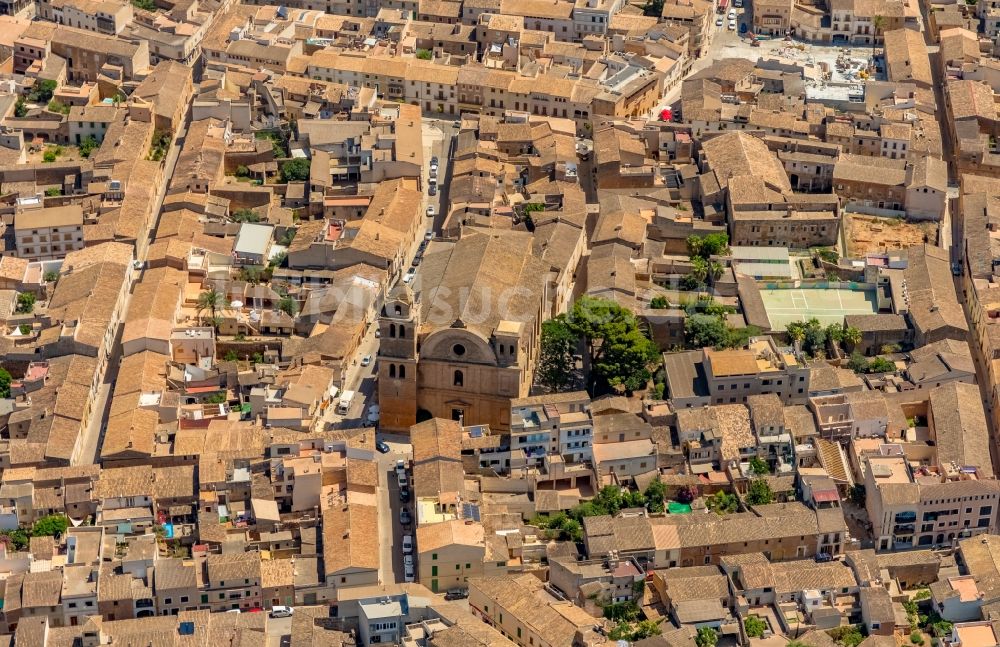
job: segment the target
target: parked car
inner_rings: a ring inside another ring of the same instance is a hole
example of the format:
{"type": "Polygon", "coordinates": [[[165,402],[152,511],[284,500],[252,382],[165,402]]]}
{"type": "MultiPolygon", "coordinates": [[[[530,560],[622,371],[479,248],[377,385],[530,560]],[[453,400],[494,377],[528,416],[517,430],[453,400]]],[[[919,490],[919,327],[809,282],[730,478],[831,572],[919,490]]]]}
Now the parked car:
{"type": "Polygon", "coordinates": [[[376,448],[380,453],[385,454],[390,452],[390,448],[386,442],[382,441],[376,441],[376,448]]]}
{"type": "Polygon", "coordinates": [[[426,241],[430,241],[434,238],[434,234],[433,230],[427,230],[425,233],[424,240],[426,241]]]}
{"type": "Polygon", "coordinates": [[[436,215],[436,211],[434,205],[429,205],[426,210],[426,216],[429,217],[433,217],[436,215]]]}
{"type": "Polygon", "coordinates": [[[291,617],[293,614],[293,608],[291,607],[279,605],[272,607],[270,616],[273,618],[280,618],[291,617]]]}
{"type": "Polygon", "coordinates": [[[430,196],[435,196],[437,193],[437,185],[435,184],[431,184],[429,185],[428,194],[430,196]]]}
{"type": "Polygon", "coordinates": [[[736,21],[735,19],[731,19],[730,21],[729,19],[728,29],[732,31],[736,31],[736,21]]]}
{"type": "Polygon", "coordinates": [[[260,613],[264,610],[260,607],[254,607],[247,610],[247,613],[260,613]]]}
{"type": "Polygon", "coordinates": [[[409,284],[414,279],[415,275],[415,269],[411,267],[405,275],[404,274],[403,280],[404,284],[409,284]]]}
{"type": "Polygon", "coordinates": [[[407,508],[402,508],[399,515],[400,523],[404,525],[409,525],[412,521],[412,516],[407,508]]]}
{"type": "Polygon", "coordinates": [[[380,338],[381,334],[379,329],[376,329],[374,334],[375,338],[380,338]]]}
{"type": "Polygon", "coordinates": [[[404,555],[403,560],[404,566],[408,566],[412,567],[414,564],[414,559],[412,554],[408,554],[404,555]]]}
{"type": "Polygon", "coordinates": [[[401,486],[400,488],[399,495],[400,501],[404,503],[408,502],[410,498],[410,492],[407,486],[401,486]]]}
{"type": "Polygon", "coordinates": [[[735,9],[730,9],[729,13],[728,14],[728,18],[731,20],[735,20],[737,17],[737,13],[735,9]]]}
{"type": "Polygon", "coordinates": [[[454,588],[448,590],[445,594],[445,600],[455,600],[464,599],[468,597],[469,593],[467,589],[454,588]]]}
{"type": "Polygon", "coordinates": [[[395,466],[396,473],[405,472],[406,468],[406,462],[402,459],[397,459],[395,466]]]}
{"type": "Polygon", "coordinates": [[[402,539],[402,550],[404,554],[408,554],[413,552],[413,539],[412,535],[404,535],[402,539]]]}
{"type": "Polygon", "coordinates": [[[369,354],[364,356],[361,361],[361,367],[365,367],[369,366],[372,362],[372,355],[369,354]]]}
{"type": "Polygon", "coordinates": [[[409,583],[415,581],[415,571],[413,565],[404,565],[404,576],[405,582],[409,583]]]}
{"type": "Polygon", "coordinates": [[[722,16],[718,16],[714,24],[718,27],[722,27],[724,24],[724,19],[722,16]]]}

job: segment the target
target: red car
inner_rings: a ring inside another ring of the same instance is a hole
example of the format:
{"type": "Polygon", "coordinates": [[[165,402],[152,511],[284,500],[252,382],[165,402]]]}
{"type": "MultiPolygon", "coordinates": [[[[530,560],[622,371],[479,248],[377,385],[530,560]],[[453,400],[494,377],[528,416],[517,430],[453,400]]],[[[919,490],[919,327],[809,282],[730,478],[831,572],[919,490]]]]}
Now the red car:
{"type": "Polygon", "coordinates": [[[661,110],[659,116],[659,120],[662,121],[668,122],[672,120],[672,109],[666,108],[661,110]]]}
{"type": "Polygon", "coordinates": [[[246,613],[259,613],[263,612],[263,609],[259,607],[255,607],[247,610],[246,613]]]}

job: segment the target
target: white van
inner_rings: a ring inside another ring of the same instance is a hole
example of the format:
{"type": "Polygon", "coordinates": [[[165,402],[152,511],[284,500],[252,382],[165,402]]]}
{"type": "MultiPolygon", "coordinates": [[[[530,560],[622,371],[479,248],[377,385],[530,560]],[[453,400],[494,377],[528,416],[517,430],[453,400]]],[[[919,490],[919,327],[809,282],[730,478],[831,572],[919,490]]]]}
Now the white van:
{"type": "Polygon", "coordinates": [[[355,395],[355,391],[344,391],[341,395],[336,410],[338,414],[344,415],[348,413],[353,402],[355,395]]]}
{"type": "Polygon", "coordinates": [[[271,612],[271,617],[276,618],[282,618],[291,617],[293,614],[293,608],[286,606],[279,606],[281,605],[272,607],[271,612]]]}

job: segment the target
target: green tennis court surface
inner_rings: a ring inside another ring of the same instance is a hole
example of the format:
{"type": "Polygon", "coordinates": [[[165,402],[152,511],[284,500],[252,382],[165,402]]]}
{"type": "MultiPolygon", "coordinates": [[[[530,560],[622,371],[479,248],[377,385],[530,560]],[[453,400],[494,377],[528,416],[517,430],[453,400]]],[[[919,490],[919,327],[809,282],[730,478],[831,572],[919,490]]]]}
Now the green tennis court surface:
{"type": "Polygon", "coordinates": [[[801,288],[799,289],[761,289],[760,294],[773,330],[783,330],[791,321],[805,321],[816,317],[824,326],[833,323],[843,323],[844,316],[848,314],[873,314],[878,312],[875,289],[855,290],[840,288],[801,288]]]}

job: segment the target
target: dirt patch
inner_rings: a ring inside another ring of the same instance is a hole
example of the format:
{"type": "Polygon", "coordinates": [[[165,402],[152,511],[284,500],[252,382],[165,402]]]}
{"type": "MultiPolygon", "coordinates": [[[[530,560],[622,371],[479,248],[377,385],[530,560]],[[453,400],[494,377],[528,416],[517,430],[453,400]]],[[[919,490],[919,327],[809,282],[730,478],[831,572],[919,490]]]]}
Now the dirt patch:
{"type": "Polygon", "coordinates": [[[936,244],[938,223],[930,222],[908,222],[899,218],[885,218],[854,214],[845,214],[846,238],[848,248],[847,257],[859,257],[867,254],[887,251],[902,250],[925,242],[936,244]]]}

